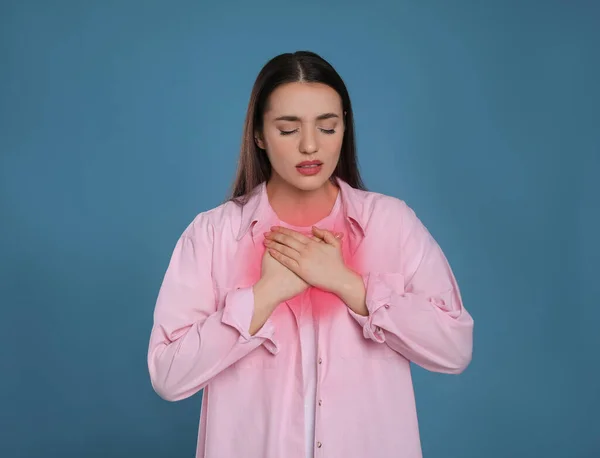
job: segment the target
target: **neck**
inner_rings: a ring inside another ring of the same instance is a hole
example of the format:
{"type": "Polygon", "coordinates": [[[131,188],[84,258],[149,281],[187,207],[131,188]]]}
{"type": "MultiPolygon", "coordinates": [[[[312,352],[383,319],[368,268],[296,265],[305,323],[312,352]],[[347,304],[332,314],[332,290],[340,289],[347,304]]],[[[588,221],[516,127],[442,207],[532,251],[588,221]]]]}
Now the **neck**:
{"type": "Polygon", "coordinates": [[[329,180],[322,186],[315,190],[305,191],[294,187],[280,180],[273,178],[266,185],[269,204],[278,217],[278,218],[290,225],[305,227],[313,225],[330,214],[336,200],[339,191],[338,187],[329,180]]]}

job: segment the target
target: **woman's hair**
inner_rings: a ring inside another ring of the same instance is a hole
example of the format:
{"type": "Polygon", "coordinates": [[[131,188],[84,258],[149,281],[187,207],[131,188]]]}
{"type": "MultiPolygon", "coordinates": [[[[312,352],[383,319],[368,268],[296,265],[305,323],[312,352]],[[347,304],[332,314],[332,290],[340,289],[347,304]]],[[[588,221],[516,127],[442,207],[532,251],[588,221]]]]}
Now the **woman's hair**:
{"type": "Polygon", "coordinates": [[[255,133],[263,130],[263,115],[270,95],[278,87],[284,84],[294,82],[321,83],[333,88],[341,97],[345,128],[339,161],[332,175],[332,179],[336,177],[343,180],[353,187],[366,190],[360,175],[356,153],[353,112],[349,95],[343,80],[332,66],[320,56],[312,52],[299,51],[279,55],[267,62],[260,72],[253,86],[245,120],[239,161],[230,199],[244,205],[250,192],[257,186],[271,177],[271,166],[264,149],[259,148],[255,141],[255,133]]]}

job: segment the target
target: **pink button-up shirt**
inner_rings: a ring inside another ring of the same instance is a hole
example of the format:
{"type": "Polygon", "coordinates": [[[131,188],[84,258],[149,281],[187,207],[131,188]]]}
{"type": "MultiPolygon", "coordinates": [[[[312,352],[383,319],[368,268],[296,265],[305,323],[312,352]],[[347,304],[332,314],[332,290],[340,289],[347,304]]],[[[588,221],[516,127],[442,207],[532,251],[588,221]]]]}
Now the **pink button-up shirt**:
{"type": "MultiPolygon", "coordinates": [[[[342,209],[339,230],[344,231],[344,259],[364,277],[368,317],[355,314],[332,294],[311,290],[316,321],[316,385],[313,450],[315,458],[421,458],[421,450],[409,361],[435,372],[461,373],[471,361],[473,320],[463,306],[456,281],[441,249],[414,213],[402,200],[376,193],[357,190],[338,179],[342,209]]],[[[231,201],[197,216],[178,240],[157,299],[147,361],[153,387],[160,396],[171,401],[183,399],[204,389],[196,457],[209,458],[305,458],[305,401],[298,301],[282,302],[255,336],[248,333],[254,305],[252,286],[260,276],[260,259],[264,251],[263,235],[277,220],[269,204],[263,182],[243,207],[231,201]]]]}

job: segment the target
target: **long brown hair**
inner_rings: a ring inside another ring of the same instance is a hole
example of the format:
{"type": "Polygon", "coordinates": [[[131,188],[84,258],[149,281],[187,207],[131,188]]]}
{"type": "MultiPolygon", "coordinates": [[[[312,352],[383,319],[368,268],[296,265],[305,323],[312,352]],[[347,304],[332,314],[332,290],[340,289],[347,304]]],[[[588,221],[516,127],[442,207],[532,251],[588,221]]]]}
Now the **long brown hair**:
{"type": "Polygon", "coordinates": [[[359,172],[355,141],[354,120],[351,102],[345,83],[333,67],[324,59],[315,53],[307,51],[300,51],[293,53],[285,53],[272,58],[261,70],[255,82],[251,93],[244,125],[241,148],[236,175],[230,198],[240,204],[244,204],[251,191],[257,186],[271,177],[271,166],[265,151],[257,146],[254,133],[262,131],[264,111],[270,94],[280,85],[293,82],[310,82],[326,84],[335,90],[341,98],[343,111],[345,112],[345,129],[339,161],[332,175],[332,179],[338,177],[357,189],[366,189],[359,172]]]}

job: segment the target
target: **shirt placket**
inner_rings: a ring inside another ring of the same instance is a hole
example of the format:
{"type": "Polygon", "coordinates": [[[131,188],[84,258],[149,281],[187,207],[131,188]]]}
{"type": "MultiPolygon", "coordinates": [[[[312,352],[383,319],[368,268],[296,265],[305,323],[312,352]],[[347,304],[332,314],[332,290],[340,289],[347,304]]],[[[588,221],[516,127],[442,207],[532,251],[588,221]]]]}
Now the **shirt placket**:
{"type": "Polygon", "coordinates": [[[318,354],[317,371],[316,407],[315,412],[315,433],[314,454],[315,458],[324,456],[323,452],[324,442],[325,438],[321,437],[320,429],[321,419],[321,410],[323,407],[323,401],[321,395],[321,385],[323,362],[324,362],[320,352],[320,350],[318,354]]]}
{"type": "MultiPolygon", "coordinates": [[[[322,389],[323,375],[328,362],[325,358],[325,352],[323,351],[325,347],[324,341],[326,337],[322,335],[319,320],[315,320],[317,339],[316,343],[317,347],[317,366],[316,389],[315,424],[314,455],[315,458],[322,458],[326,456],[326,450],[327,438],[322,435],[320,426],[323,409],[327,407],[322,395],[322,389]]],[[[343,222],[339,215],[334,222],[332,231],[335,233],[343,230],[343,222]]],[[[346,239],[341,243],[349,243],[346,239]]],[[[347,237],[348,233],[343,236],[347,237]]]]}

